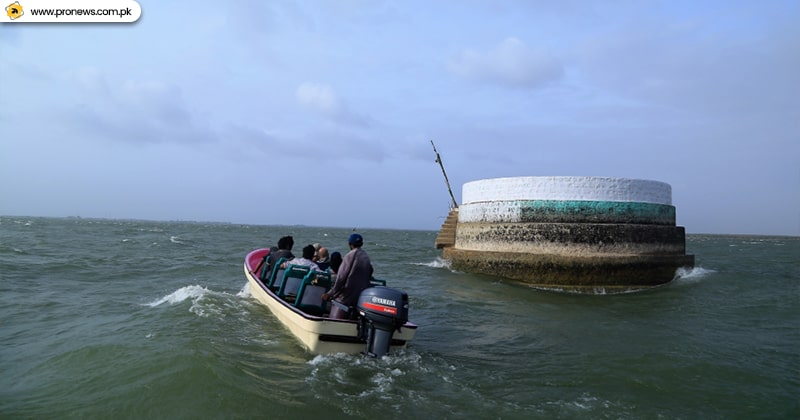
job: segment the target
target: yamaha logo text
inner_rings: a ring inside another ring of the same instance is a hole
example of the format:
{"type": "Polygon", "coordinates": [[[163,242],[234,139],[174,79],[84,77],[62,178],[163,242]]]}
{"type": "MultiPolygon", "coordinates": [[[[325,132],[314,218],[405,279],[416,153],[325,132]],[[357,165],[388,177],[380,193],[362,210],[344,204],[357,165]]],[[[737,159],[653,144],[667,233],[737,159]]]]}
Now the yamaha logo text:
{"type": "Polygon", "coordinates": [[[377,303],[385,305],[396,306],[396,302],[393,300],[385,299],[378,297],[372,297],[372,301],[373,303],[377,303]]]}

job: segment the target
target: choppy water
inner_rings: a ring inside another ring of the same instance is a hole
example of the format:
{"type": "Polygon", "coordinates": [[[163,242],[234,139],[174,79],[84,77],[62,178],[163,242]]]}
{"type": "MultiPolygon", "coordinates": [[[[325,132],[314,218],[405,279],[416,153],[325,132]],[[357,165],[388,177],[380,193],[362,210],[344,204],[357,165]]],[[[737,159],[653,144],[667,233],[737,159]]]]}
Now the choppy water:
{"type": "Polygon", "coordinates": [[[242,270],[244,255],[252,249],[273,244],[280,235],[293,234],[298,248],[313,241],[343,251],[348,230],[332,228],[253,226],[199,223],[0,217],[0,418],[326,418],[505,418],[800,418],[800,238],[689,235],[686,248],[697,257],[697,267],[665,287],[635,294],[598,296],[573,295],[539,291],[495,278],[452,272],[433,247],[436,232],[362,229],[377,275],[409,293],[412,320],[421,326],[409,348],[380,360],[345,355],[309,356],[267,310],[250,297],[242,270]]]}

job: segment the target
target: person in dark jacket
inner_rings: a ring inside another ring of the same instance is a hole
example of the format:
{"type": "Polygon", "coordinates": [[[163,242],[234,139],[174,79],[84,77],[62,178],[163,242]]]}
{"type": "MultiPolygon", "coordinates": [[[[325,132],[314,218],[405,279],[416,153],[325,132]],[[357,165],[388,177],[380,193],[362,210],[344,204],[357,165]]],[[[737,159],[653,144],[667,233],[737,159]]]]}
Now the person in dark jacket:
{"type": "MultiPolygon", "coordinates": [[[[344,257],[338,271],[334,285],[328,293],[322,295],[323,300],[331,299],[347,307],[352,307],[356,306],[359,296],[364,289],[371,287],[371,280],[373,273],[373,268],[370,258],[362,248],[364,240],[360,234],[354,233],[349,236],[348,243],[350,250],[344,257]]],[[[355,311],[346,312],[334,303],[331,307],[330,318],[347,318],[353,316],[355,311]]]]}
{"type": "Polygon", "coordinates": [[[320,270],[327,270],[331,264],[328,249],[324,247],[320,247],[317,254],[317,258],[315,261],[318,266],[320,270]]]}
{"type": "Polygon", "coordinates": [[[292,254],[291,250],[294,244],[293,237],[291,236],[284,236],[279,239],[277,243],[278,247],[277,251],[272,251],[269,253],[267,262],[270,270],[273,268],[275,263],[281,258],[293,259],[294,255],[292,254]]]}
{"type": "Polygon", "coordinates": [[[340,252],[336,251],[331,254],[330,259],[330,269],[331,271],[335,276],[336,272],[337,274],[342,263],[342,256],[340,252]]]}

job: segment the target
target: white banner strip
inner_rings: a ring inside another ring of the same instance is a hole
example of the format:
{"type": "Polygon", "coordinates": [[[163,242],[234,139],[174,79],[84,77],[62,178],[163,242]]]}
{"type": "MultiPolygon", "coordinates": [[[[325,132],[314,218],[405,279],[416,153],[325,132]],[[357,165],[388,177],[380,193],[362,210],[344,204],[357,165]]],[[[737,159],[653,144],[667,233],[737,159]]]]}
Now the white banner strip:
{"type": "Polygon", "coordinates": [[[7,23],[129,23],[137,21],[141,15],[141,7],[136,1],[132,0],[5,0],[5,18],[0,17],[0,22],[7,23]]]}

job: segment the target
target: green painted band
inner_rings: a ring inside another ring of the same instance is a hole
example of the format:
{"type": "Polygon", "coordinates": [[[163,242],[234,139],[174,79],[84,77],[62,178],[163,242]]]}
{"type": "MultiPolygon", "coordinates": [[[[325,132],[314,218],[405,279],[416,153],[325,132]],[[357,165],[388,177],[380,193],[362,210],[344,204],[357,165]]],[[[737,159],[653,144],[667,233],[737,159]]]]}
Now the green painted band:
{"type": "Polygon", "coordinates": [[[516,200],[514,201],[500,201],[476,203],[462,205],[459,211],[459,221],[464,223],[479,222],[567,223],[619,223],[644,224],[675,225],[675,207],[671,205],[635,202],[591,201],[567,200],[516,200]]]}

